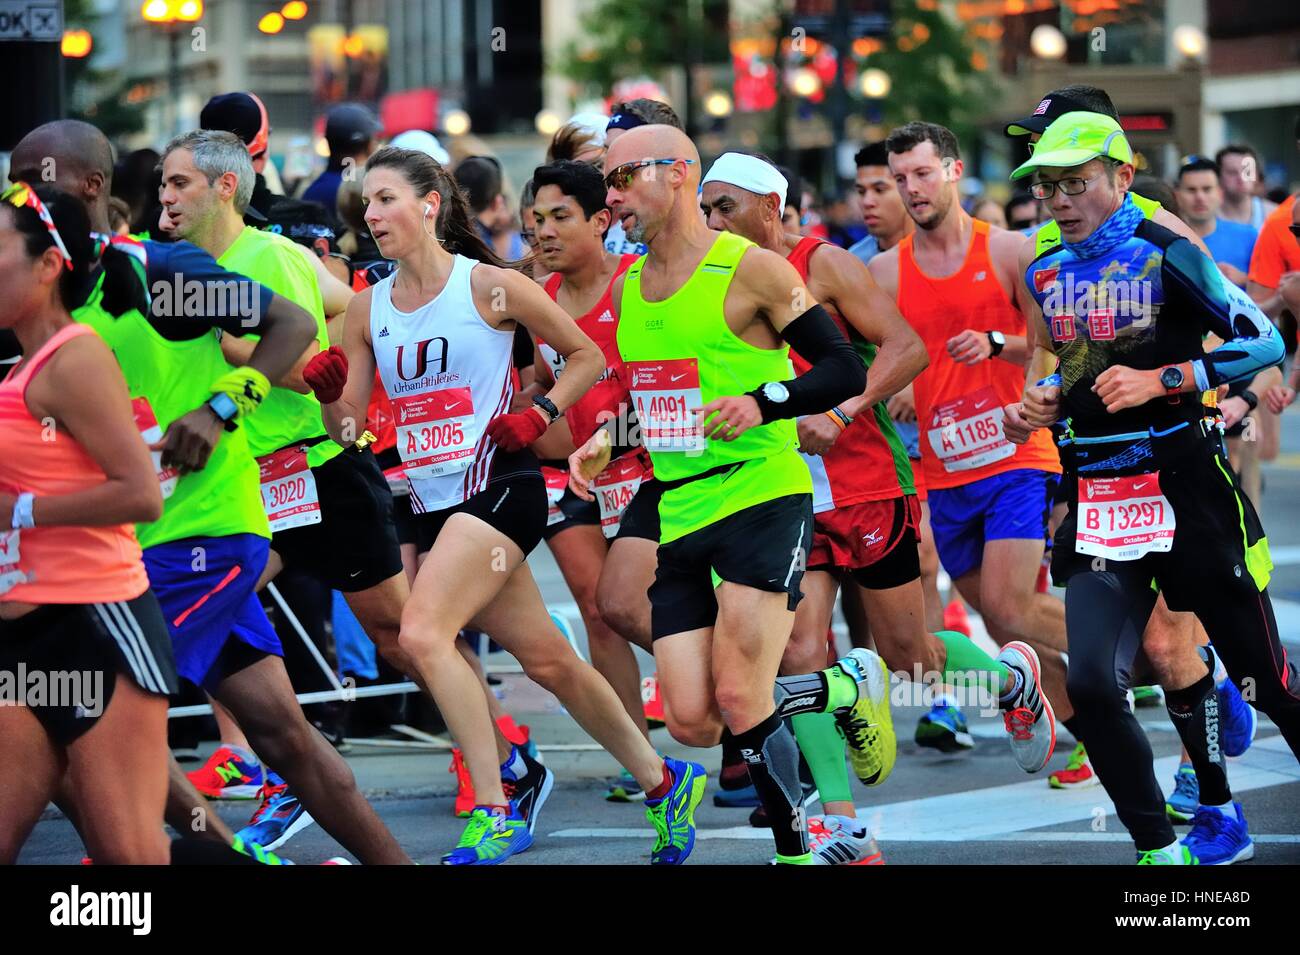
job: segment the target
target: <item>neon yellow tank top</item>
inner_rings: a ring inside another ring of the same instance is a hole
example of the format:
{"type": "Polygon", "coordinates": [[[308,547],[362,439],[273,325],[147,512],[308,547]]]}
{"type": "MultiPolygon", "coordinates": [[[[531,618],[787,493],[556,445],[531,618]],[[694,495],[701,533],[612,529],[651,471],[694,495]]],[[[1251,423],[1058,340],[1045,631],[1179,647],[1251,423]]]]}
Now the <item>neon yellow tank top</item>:
{"type": "MultiPolygon", "coordinates": [[[[212,396],[208,386],[230,370],[214,332],[187,341],[171,341],[158,334],[140,312],[132,310],[115,319],[100,307],[101,293],[98,285],[85,304],[72,313],[72,318],[93,328],[113,351],[124,374],[131,400],[146,398],[161,433],[175,420],[203,405],[212,396]]],[[[180,477],[166,500],[161,518],[153,523],[137,525],[137,535],[142,548],[193,537],[219,537],[247,533],[269,538],[270,532],[259,489],[259,467],[249,452],[244,426],[221,434],[204,469],[180,477]]]]}
{"type": "MultiPolygon", "coordinates": [[[[222,267],[253,279],[308,311],[316,322],[318,343],[322,352],[329,347],[321,294],[315,274],[298,249],[284,236],[247,227],[217,261],[222,267]]],[[[313,394],[302,394],[284,387],[274,387],[257,412],[244,423],[252,455],[260,457],[297,442],[320,438],[326,434],[319,403],[313,394]]],[[[307,453],[308,466],[317,467],[342,452],[343,448],[329,439],[311,446],[307,453]]]]}
{"type": "Polygon", "coordinates": [[[696,396],[688,386],[697,384],[700,405],[720,397],[741,395],[771,381],[794,378],[788,347],[761,349],[735,336],[725,321],[725,296],[743,253],[754,244],[731,233],[722,233],[686,283],[662,302],[647,302],[641,295],[640,278],[645,256],[628,268],[623,289],[617,335],[620,355],[629,368],[632,394],[657,479],[668,482],[686,479],[729,464],[737,466],[666,491],[660,503],[661,543],[667,543],[749,507],[781,497],[812,492],[811,476],[798,452],[797,427],[792,419],[754,427],[732,442],[706,441],[702,449],[656,450],[648,431],[647,402],[659,401],[677,405],[688,415],[696,396]]]}

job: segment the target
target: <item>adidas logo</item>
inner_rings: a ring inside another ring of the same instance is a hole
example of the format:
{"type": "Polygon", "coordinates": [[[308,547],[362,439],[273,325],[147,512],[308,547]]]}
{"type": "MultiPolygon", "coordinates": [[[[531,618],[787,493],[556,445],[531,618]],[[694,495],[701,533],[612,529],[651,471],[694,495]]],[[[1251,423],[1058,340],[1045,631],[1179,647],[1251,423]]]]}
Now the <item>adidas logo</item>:
{"type": "Polygon", "coordinates": [[[386,326],[379,331],[378,337],[385,337],[389,336],[389,332],[386,326]]]}

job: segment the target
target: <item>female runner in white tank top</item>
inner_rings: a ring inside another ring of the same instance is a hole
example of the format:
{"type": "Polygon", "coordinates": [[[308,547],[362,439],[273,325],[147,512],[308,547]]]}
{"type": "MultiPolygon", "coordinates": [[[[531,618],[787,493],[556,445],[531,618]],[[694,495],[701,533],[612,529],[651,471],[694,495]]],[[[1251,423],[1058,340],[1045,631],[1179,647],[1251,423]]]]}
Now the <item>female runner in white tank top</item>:
{"type": "MultiPolygon", "coordinates": [[[[414,511],[432,545],[404,609],[399,640],[420,682],[429,689],[466,758],[478,804],[458,847],[442,858],[447,864],[495,864],[529,847],[537,811],[549,792],[552,776],[517,750],[500,750],[480,681],[455,646],[459,630],[473,624],[515,656],[528,676],[556,695],[572,716],[652,793],[678,804],[677,787],[704,785],[684,764],[661,758],[634,725],[606,680],[578,657],[551,620],[525,559],[541,538],[547,515],[545,488],[536,459],[526,447],[595,382],[603,369],[602,352],[534,282],[517,270],[502,267],[473,230],[462,194],[442,166],[422,153],[387,146],[369,159],[364,184],[365,220],[384,256],[398,263],[393,275],[354,297],[347,311],[343,346],[318,355],[304,374],[322,401],[324,422],[334,440],[346,443],[364,419],[377,368],[393,405],[414,511]],[[538,406],[510,415],[512,342],[517,322],[566,357],[566,373],[538,406]]],[[[652,861],[684,861],[685,852],[652,852],[652,861]]]]}

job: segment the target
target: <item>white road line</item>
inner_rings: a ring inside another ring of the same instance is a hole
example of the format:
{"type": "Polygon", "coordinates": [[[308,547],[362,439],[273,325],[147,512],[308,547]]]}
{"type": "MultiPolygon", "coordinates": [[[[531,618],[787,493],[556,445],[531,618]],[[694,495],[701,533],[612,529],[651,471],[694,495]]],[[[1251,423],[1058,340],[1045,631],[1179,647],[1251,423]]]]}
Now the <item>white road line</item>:
{"type": "MultiPolygon", "coordinates": [[[[1041,827],[1102,819],[1108,831],[1125,832],[1103,788],[1062,791],[1049,790],[1045,774],[1027,782],[914,799],[860,810],[858,815],[881,841],[961,842],[966,841],[998,841],[1023,832],[1023,841],[1035,841],[1042,834],[1026,832],[1041,827]]],[[[1300,767],[1280,735],[1257,741],[1248,753],[1231,765],[1230,780],[1234,795],[1266,787],[1300,782],[1300,767]]],[[[697,839],[771,840],[770,832],[745,826],[698,830],[697,839]]],[[[644,829],[603,829],[583,828],[560,830],[549,835],[572,838],[646,838],[644,829]]],[[[1178,755],[1155,760],[1156,777],[1166,786],[1178,766],[1178,755]]]]}

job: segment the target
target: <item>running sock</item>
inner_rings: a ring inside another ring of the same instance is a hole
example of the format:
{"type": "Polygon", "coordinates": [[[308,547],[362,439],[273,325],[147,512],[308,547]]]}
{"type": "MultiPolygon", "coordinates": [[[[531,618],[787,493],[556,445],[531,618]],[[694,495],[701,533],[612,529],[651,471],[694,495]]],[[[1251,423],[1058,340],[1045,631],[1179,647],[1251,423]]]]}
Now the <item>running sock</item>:
{"type": "Polygon", "coordinates": [[[778,852],[775,856],[775,863],[779,865],[813,865],[812,854],[808,852],[798,856],[787,856],[778,852]]]}
{"type": "Polygon", "coordinates": [[[646,791],[646,799],[648,803],[656,802],[668,795],[672,788],[674,781],[672,773],[666,761],[663,764],[663,774],[661,782],[651,790],[646,791]]]}
{"type": "Polygon", "coordinates": [[[528,766],[518,745],[512,745],[510,756],[501,765],[502,776],[509,774],[509,778],[519,780],[528,774],[528,766]]]}
{"type": "Polygon", "coordinates": [[[1062,723],[1077,743],[1083,743],[1082,730],[1077,715],[1061,721],[1062,723]]]}
{"type": "Polygon", "coordinates": [[[799,753],[794,737],[776,711],[755,726],[734,736],[746,762],[752,782],[770,821],[777,854],[791,859],[808,854],[807,829],[802,803],[802,789],[798,772],[799,753]]]}
{"type": "Polygon", "coordinates": [[[1188,752],[1198,780],[1201,804],[1220,805],[1233,801],[1227,778],[1225,758],[1222,751],[1220,716],[1213,674],[1208,671],[1203,677],[1187,688],[1165,692],[1167,710],[1188,752]]]}
{"type": "Polygon", "coordinates": [[[775,688],[777,715],[783,718],[802,713],[826,713],[853,705],[857,702],[858,694],[857,684],[850,676],[837,666],[832,666],[824,670],[802,675],[778,677],[775,688]]]}
{"type": "Polygon", "coordinates": [[[833,715],[821,713],[804,713],[792,717],[791,722],[798,745],[809,767],[823,804],[830,802],[852,802],[851,787],[845,757],[845,741],[839,730],[833,715]]]}
{"type": "Polygon", "coordinates": [[[937,631],[934,635],[944,646],[947,653],[943,671],[943,682],[949,686],[987,688],[990,694],[1000,695],[1004,682],[1011,671],[1009,667],[990,656],[968,637],[955,631],[937,631]]]}
{"type": "Polygon", "coordinates": [[[1223,662],[1217,653],[1213,651],[1212,645],[1198,647],[1198,653],[1208,666],[1213,660],[1213,676],[1216,687],[1221,686],[1228,681],[1229,675],[1223,662]]]}
{"type": "Polygon", "coordinates": [[[1230,802],[1222,805],[1208,805],[1202,802],[1199,808],[1206,809],[1213,809],[1223,816],[1235,820],[1236,818],[1236,812],[1234,803],[1230,802]]]}
{"type": "Polygon", "coordinates": [[[1024,677],[1018,668],[1010,667],[1009,670],[1015,682],[1011,690],[999,694],[999,703],[1004,709],[1009,704],[1018,699],[1024,687],[1024,677]]]}

